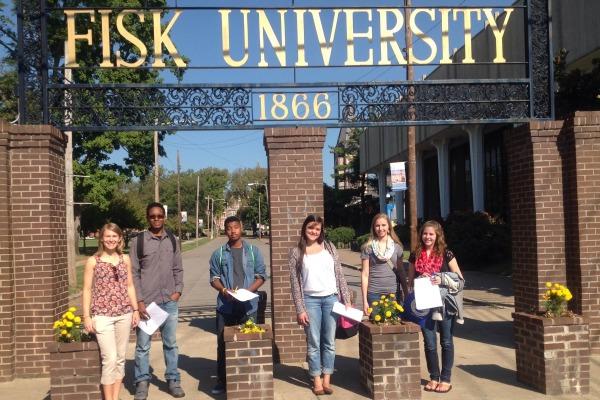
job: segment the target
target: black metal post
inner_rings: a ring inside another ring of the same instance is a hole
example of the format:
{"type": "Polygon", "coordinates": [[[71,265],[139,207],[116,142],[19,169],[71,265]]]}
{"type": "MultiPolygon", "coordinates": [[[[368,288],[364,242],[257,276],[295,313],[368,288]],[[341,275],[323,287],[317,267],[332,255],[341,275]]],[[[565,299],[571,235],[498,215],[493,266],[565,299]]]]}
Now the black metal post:
{"type": "Polygon", "coordinates": [[[18,79],[18,123],[22,124],[27,122],[27,110],[26,87],[26,70],[24,52],[24,43],[23,0],[17,0],[17,35],[18,39],[17,44],[17,57],[18,79]]]}
{"type": "Polygon", "coordinates": [[[42,117],[43,124],[49,124],[48,91],[48,52],[47,17],[46,0],[40,0],[40,17],[41,39],[41,58],[40,63],[41,85],[42,117]]]}

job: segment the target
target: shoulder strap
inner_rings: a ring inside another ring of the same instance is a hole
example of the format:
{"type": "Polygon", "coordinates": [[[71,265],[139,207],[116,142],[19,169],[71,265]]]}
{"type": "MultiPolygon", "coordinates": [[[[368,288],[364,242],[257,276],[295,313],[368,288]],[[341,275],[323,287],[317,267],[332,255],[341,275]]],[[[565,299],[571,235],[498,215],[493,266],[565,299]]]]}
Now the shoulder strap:
{"type": "Polygon", "coordinates": [[[136,249],[137,253],[138,259],[139,260],[141,261],[143,257],[144,239],[144,231],[143,231],[137,235],[136,249]]]}
{"type": "Polygon", "coordinates": [[[166,232],[172,244],[173,248],[173,253],[175,253],[177,248],[177,245],[175,236],[169,229],[165,229],[166,232]]]}

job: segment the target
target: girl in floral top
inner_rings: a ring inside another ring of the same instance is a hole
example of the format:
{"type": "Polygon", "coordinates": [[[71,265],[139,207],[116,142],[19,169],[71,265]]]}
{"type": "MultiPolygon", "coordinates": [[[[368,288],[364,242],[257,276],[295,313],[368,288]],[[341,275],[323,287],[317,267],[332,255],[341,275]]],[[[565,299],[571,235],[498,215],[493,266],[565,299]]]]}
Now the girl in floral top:
{"type": "MultiPolygon", "coordinates": [[[[424,348],[430,380],[424,387],[424,391],[434,391],[438,393],[447,393],[452,389],[451,380],[451,371],[454,359],[453,330],[455,325],[456,315],[445,313],[439,322],[429,317],[421,329],[423,334],[424,342],[424,348]],[[440,342],[442,353],[442,368],[440,373],[439,361],[437,352],[436,339],[438,329],[440,333],[440,342]]],[[[420,240],[417,246],[409,258],[409,287],[413,287],[415,277],[429,277],[434,285],[442,284],[441,272],[454,272],[464,281],[456,259],[451,251],[447,249],[443,229],[437,221],[426,221],[420,229],[420,240]]]]}
{"type": "Polygon", "coordinates": [[[102,361],[102,371],[101,382],[105,400],[118,400],[122,381],[124,376],[125,355],[131,329],[136,326],[139,321],[138,309],[134,308],[137,303],[135,291],[131,274],[131,263],[129,257],[123,254],[124,243],[122,231],[116,224],[110,223],[103,226],[99,235],[99,246],[97,252],[87,260],[84,273],[83,302],[84,328],[91,333],[95,333],[100,349],[102,361]]]}

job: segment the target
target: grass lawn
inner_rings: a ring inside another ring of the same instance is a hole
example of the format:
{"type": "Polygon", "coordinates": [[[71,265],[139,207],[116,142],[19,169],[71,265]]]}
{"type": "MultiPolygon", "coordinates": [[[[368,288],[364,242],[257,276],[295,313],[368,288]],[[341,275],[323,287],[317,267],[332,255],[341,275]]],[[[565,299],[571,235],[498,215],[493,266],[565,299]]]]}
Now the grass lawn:
{"type": "MultiPolygon", "coordinates": [[[[98,247],[97,239],[86,239],[85,248],[82,240],[81,239],[79,245],[80,255],[77,255],[75,263],[77,284],[69,288],[69,294],[74,294],[78,293],[82,290],[84,266],[89,256],[93,255],[96,251],[98,247]]],[[[187,241],[182,244],[182,252],[186,252],[204,244],[211,240],[206,237],[199,238],[201,239],[187,241]]],[[[129,248],[125,248],[125,253],[129,252],[129,248]]]]}

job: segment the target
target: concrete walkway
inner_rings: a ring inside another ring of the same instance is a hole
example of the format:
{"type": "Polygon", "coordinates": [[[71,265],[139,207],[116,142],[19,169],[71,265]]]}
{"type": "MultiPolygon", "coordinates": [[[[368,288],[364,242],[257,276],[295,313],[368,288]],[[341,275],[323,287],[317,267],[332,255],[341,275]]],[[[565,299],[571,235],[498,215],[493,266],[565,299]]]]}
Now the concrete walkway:
{"type": "MultiPolygon", "coordinates": [[[[466,325],[456,327],[455,344],[455,366],[453,370],[453,390],[445,395],[423,392],[422,399],[515,399],[600,399],[600,357],[592,358],[591,379],[592,394],[585,396],[572,396],[550,397],[537,393],[517,382],[515,374],[515,354],[513,346],[511,313],[513,309],[510,279],[486,274],[467,272],[466,307],[466,325]]],[[[185,292],[180,304],[180,323],[178,329],[178,342],[180,349],[180,370],[187,399],[224,399],[226,396],[212,396],[210,390],[215,382],[216,338],[214,334],[214,305],[216,292],[208,285],[208,257],[224,240],[220,238],[184,254],[185,278],[185,292]]],[[[329,399],[368,399],[367,392],[359,385],[358,336],[345,341],[337,341],[336,371],[332,379],[335,392],[329,399]]],[[[318,398],[311,394],[305,364],[275,365],[275,398],[279,400],[301,400],[318,398]]],[[[0,400],[48,400],[49,378],[12,381],[0,384],[0,400]]],[[[172,398],[166,391],[163,375],[164,367],[160,342],[154,342],[151,351],[151,363],[154,368],[149,400],[164,400],[172,398]]],[[[340,250],[342,260],[348,266],[346,275],[350,286],[360,294],[360,272],[355,269],[360,262],[358,253],[340,250]]],[[[133,399],[133,344],[129,346],[125,387],[121,395],[122,400],[133,399]]],[[[259,246],[268,261],[268,241],[251,240],[253,244],[259,246]]],[[[423,382],[428,377],[423,356],[421,364],[423,382]]],[[[263,288],[270,292],[269,282],[263,288]]]]}

